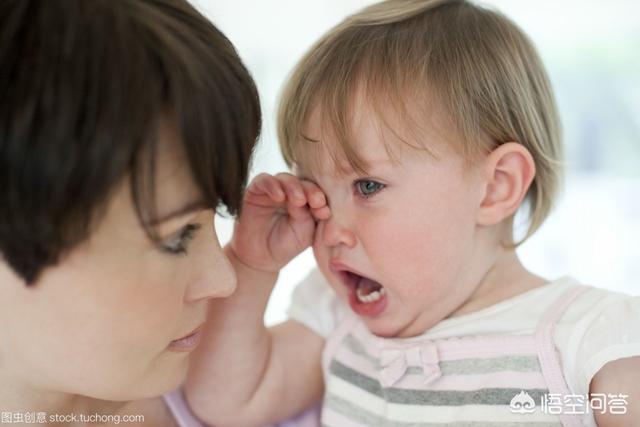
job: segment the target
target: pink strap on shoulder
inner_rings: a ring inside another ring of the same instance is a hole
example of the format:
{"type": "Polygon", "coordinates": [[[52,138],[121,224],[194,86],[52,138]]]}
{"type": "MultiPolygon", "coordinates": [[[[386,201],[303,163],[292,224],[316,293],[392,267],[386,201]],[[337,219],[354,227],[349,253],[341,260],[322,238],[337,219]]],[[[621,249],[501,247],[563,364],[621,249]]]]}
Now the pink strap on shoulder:
{"type": "Polygon", "coordinates": [[[180,427],[205,427],[205,425],[195,417],[184,399],[181,388],[176,389],[163,395],[164,400],[171,412],[180,427]]]}
{"type": "Polygon", "coordinates": [[[282,422],[265,427],[321,427],[321,405],[317,405],[304,411],[304,412],[292,418],[282,422]]]}
{"type": "Polygon", "coordinates": [[[322,360],[323,372],[327,372],[333,356],[343,338],[348,335],[359,319],[352,313],[348,313],[336,329],[329,337],[326,342],[322,354],[322,360]]]}
{"type": "MultiPolygon", "coordinates": [[[[180,427],[206,427],[206,425],[196,418],[188,406],[180,388],[163,395],[163,399],[180,427]]],[[[292,418],[282,422],[264,427],[320,427],[320,406],[315,406],[292,418]]]]}
{"type": "MultiPolygon", "coordinates": [[[[559,355],[556,349],[553,337],[553,333],[555,325],[559,319],[575,298],[584,292],[587,288],[580,286],[568,290],[562,294],[556,303],[545,313],[538,326],[535,337],[538,350],[538,355],[543,375],[546,381],[550,394],[557,394],[562,396],[566,396],[571,394],[564,377],[559,355]]],[[[560,414],[559,417],[564,427],[578,427],[582,426],[580,419],[577,415],[567,414],[560,414]]]]}

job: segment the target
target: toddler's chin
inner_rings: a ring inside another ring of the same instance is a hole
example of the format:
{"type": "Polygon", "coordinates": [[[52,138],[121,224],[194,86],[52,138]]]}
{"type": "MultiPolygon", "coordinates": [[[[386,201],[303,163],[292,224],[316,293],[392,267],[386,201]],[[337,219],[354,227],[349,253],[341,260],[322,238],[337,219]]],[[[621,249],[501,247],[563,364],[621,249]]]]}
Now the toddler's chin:
{"type": "Polygon", "coordinates": [[[369,319],[361,317],[367,328],[371,333],[379,337],[384,338],[396,338],[402,332],[402,328],[394,324],[394,322],[388,319],[384,320],[382,319],[369,319]]]}
{"type": "Polygon", "coordinates": [[[432,326],[418,323],[418,319],[393,319],[390,315],[375,319],[371,319],[361,318],[369,331],[373,334],[382,338],[412,338],[423,334],[432,326]]]}

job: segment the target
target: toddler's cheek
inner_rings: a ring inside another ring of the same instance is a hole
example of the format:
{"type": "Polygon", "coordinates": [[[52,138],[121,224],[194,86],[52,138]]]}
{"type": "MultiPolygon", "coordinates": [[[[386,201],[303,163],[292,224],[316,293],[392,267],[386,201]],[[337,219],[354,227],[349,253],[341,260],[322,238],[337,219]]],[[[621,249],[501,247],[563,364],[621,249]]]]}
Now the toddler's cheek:
{"type": "Polygon", "coordinates": [[[329,257],[328,248],[318,243],[317,230],[315,239],[314,237],[314,242],[312,248],[315,260],[318,266],[324,271],[328,269],[329,257]]]}
{"type": "Polygon", "coordinates": [[[324,221],[318,221],[314,232],[314,236],[312,246],[313,251],[316,259],[319,264],[320,258],[329,256],[327,254],[323,254],[323,252],[327,253],[328,249],[323,243],[323,235],[324,231],[325,223],[324,221]]]}
{"type": "Polygon", "coordinates": [[[329,248],[326,246],[315,242],[312,248],[313,250],[314,257],[319,268],[327,280],[330,280],[331,274],[329,267],[330,255],[329,248]]]}

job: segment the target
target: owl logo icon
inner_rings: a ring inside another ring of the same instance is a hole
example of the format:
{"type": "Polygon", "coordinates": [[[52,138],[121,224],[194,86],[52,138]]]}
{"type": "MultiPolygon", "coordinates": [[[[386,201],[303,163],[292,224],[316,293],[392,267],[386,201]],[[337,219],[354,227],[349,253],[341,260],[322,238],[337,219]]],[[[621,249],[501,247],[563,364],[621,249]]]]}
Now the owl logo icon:
{"type": "Polygon", "coordinates": [[[526,413],[534,413],[536,404],[529,394],[522,390],[522,391],[511,399],[510,404],[510,411],[513,413],[525,414],[526,413]]]}

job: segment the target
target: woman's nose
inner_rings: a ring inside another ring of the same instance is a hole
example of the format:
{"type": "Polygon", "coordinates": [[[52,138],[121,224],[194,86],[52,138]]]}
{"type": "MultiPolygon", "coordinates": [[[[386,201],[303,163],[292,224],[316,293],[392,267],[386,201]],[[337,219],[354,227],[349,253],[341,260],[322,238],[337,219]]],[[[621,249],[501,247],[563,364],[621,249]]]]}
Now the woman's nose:
{"type": "Polygon", "coordinates": [[[353,231],[339,218],[332,212],[332,216],[328,219],[323,221],[319,224],[322,242],[327,246],[332,247],[343,245],[351,248],[355,246],[356,242],[356,237],[353,231]]]}
{"type": "Polygon", "coordinates": [[[230,296],[235,290],[237,286],[237,278],[234,270],[230,262],[223,253],[217,238],[214,233],[213,238],[214,242],[195,256],[191,278],[187,288],[186,300],[191,302],[203,299],[218,298],[222,298],[230,296]]]}

